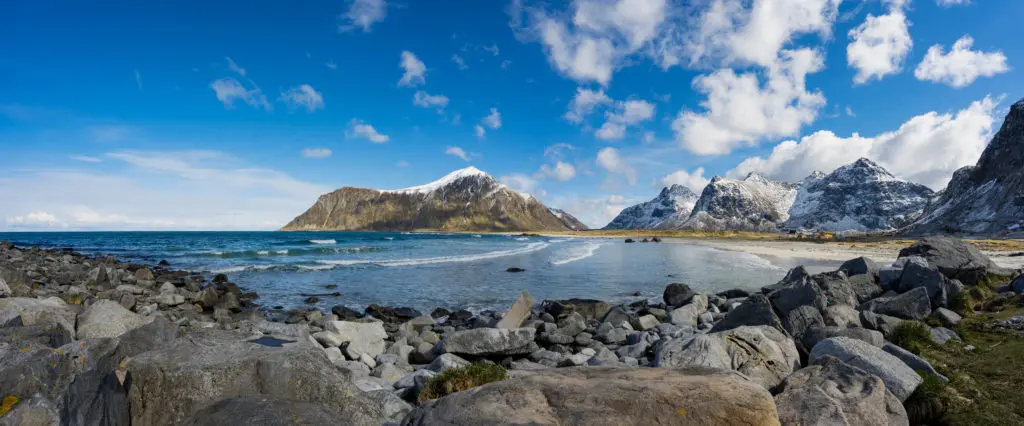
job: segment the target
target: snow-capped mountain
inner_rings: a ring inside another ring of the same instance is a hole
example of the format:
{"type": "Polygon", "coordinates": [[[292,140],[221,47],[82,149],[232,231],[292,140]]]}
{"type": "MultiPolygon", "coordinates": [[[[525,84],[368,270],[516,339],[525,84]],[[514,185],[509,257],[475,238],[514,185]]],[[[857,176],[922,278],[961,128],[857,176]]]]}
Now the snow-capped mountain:
{"type": "Polygon", "coordinates": [[[1001,127],[986,148],[975,166],[967,166],[956,171],[946,188],[934,202],[928,205],[919,219],[903,232],[914,235],[941,233],[956,233],[972,235],[1024,235],[1024,98],[1012,106],[1001,127]]]}
{"type": "Polygon", "coordinates": [[[698,198],[696,194],[687,187],[676,184],[662,189],[658,196],[649,201],[626,208],[603,229],[672,229],[674,224],[680,224],[688,218],[698,198]]]}
{"type": "Polygon", "coordinates": [[[588,230],[588,227],[578,219],[564,210],[553,208],[549,208],[550,212],[560,219],[566,227],[572,230],[579,231],[588,230]]]}
{"type": "Polygon", "coordinates": [[[396,190],[380,190],[345,187],[320,197],[314,205],[283,228],[289,231],[363,230],[384,231],[438,230],[451,231],[521,231],[572,230],[563,220],[531,195],[512,190],[484,172],[471,166],[451,173],[429,184],[396,190]]]}
{"type": "Polygon", "coordinates": [[[858,231],[862,232],[892,230],[903,227],[918,217],[922,209],[934,195],[933,191],[922,185],[908,182],[897,178],[880,166],[864,157],[853,163],[840,167],[828,175],[814,174],[805,179],[800,186],[784,227],[834,231],[858,231]]]}
{"type": "Polygon", "coordinates": [[[752,172],[742,180],[734,180],[715,176],[704,189],[689,218],[679,227],[687,229],[724,230],[741,230],[767,232],[776,231],[777,225],[789,219],[789,211],[794,202],[798,185],[770,180],[752,172]]]}

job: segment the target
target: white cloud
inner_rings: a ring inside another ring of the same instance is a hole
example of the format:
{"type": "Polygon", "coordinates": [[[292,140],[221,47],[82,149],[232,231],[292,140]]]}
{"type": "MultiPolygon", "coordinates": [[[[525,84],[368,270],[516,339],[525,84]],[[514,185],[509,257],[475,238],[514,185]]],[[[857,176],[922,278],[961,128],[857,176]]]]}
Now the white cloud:
{"type": "Polygon", "coordinates": [[[400,86],[409,87],[413,87],[418,85],[425,84],[425,77],[426,69],[425,64],[416,57],[412,52],[406,51],[401,51],[401,57],[400,66],[404,71],[403,75],[398,84],[400,86]]]}
{"type": "Polygon", "coordinates": [[[485,137],[486,131],[483,126],[479,125],[475,125],[474,129],[474,133],[476,137],[481,139],[485,137]]]}
{"type": "Polygon", "coordinates": [[[141,90],[143,89],[143,85],[141,76],[140,72],[136,69],[135,68],[134,73],[134,74],[138,89],[141,90]]]}
{"type": "Polygon", "coordinates": [[[349,7],[348,11],[339,16],[339,32],[345,32],[360,28],[365,32],[370,32],[373,24],[384,20],[387,12],[387,2],[384,0],[347,0],[349,7]]]}
{"type": "Polygon", "coordinates": [[[501,115],[496,108],[490,108],[490,114],[483,118],[481,122],[484,125],[492,129],[499,129],[502,125],[501,115]]]}
{"type": "Polygon", "coordinates": [[[950,7],[959,5],[963,5],[970,4],[972,0],[936,0],[937,4],[942,7],[950,7]]]}
{"type": "Polygon", "coordinates": [[[500,51],[498,47],[495,43],[490,46],[482,46],[481,49],[492,54],[494,56],[498,56],[500,51]]]}
{"type": "Polygon", "coordinates": [[[327,61],[329,62],[325,63],[325,66],[332,70],[337,69],[337,65],[332,61],[327,61]]]}
{"type": "Polygon", "coordinates": [[[576,177],[576,170],[573,165],[559,160],[553,167],[546,164],[542,165],[537,173],[538,177],[551,178],[560,181],[566,181],[576,177]]]}
{"type": "Polygon", "coordinates": [[[389,136],[379,133],[372,125],[366,124],[360,120],[354,119],[350,121],[350,128],[346,133],[351,138],[361,138],[366,139],[374,143],[384,143],[389,140],[389,136]]]}
{"type": "Polygon", "coordinates": [[[440,113],[449,103],[449,98],[443,95],[431,95],[424,91],[420,90],[415,92],[413,99],[413,104],[425,108],[437,108],[440,113]]]}
{"type": "Polygon", "coordinates": [[[309,113],[324,108],[324,103],[322,93],[318,92],[308,84],[301,85],[290,89],[281,93],[281,100],[286,103],[289,107],[294,109],[299,108],[305,108],[309,113]]]}
{"type": "MultiPolygon", "coordinates": [[[[7,219],[6,226],[12,229],[31,225],[94,230],[142,230],[165,229],[194,230],[231,229],[271,230],[281,227],[331,188],[301,181],[279,171],[257,167],[223,153],[203,151],[179,152],[134,152],[112,152],[105,157],[129,167],[111,167],[88,172],[58,169],[33,169],[12,177],[0,177],[0,216],[7,219]]],[[[6,225],[0,220],[0,229],[6,225]]]]}
{"type": "Polygon", "coordinates": [[[468,155],[462,148],[455,146],[446,147],[445,154],[455,156],[460,158],[466,161],[471,161],[468,155]]]}
{"type": "Polygon", "coordinates": [[[238,74],[243,77],[246,77],[246,70],[238,65],[229,57],[225,57],[226,61],[228,62],[228,66],[230,70],[238,74]]]}
{"type": "Polygon", "coordinates": [[[566,151],[571,151],[575,149],[573,145],[566,143],[557,143],[547,147],[544,152],[545,157],[553,158],[557,159],[562,157],[566,151]]]}
{"type": "Polygon", "coordinates": [[[568,212],[591,228],[601,228],[607,224],[625,208],[634,203],[644,201],[640,199],[628,199],[620,195],[613,195],[606,197],[584,197],[573,194],[553,196],[545,200],[547,205],[559,208],[568,212]]]}
{"type": "Polygon", "coordinates": [[[850,106],[846,106],[845,109],[845,114],[850,117],[856,117],[856,114],[855,114],[850,106]]]}
{"type": "Polygon", "coordinates": [[[72,155],[68,157],[73,160],[78,161],[92,163],[98,163],[102,161],[100,158],[90,156],[72,155]]]}
{"type": "Polygon", "coordinates": [[[332,156],[332,150],[327,148],[306,148],[301,151],[303,157],[310,158],[326,158],[332,156]]]}
{"type": "Polygon", "coordinates": [[[509,68],[512,63],[512,61],[510,60],[503,60],[500,65],[502,69],[506,70],[509,68]]]}
{"type": "Polygon", "coordinates": [[[710,180],[703,175],[705,171],[703,167],[699,167],[690,172],[684,169],[678,170],[666,176],[661,179],[661,184],[666,187],[675,184],[686,186],[695,192],[699,194],[710,180]]]}
{"type": "Polygon", "coordinates": [[[538,181],[524,174],[518,173],[507,176],[502,176],[500,179],[503,184],[509,187],[513,190],[529,194],[532,194],[537,191],[537,187],[538,181]]]}
{"type": "Polygon", "coordinates": [[[628,100],[623,102],[617,102],[615,111],[606,111],[607,120],[595,133],[596,137],[603,140],[615,140],[622,139],[625,135],[628,126],[636,125],[644,121],[650,120],[654,116],[655,107],[652,103],[642,100],[628,100]]]}
{"type": "Polygon", "coordinates": [[[256,87],[252,89],[248,89],[242,85],[242,83],[233,78],[221,78],[211,83],[210,88],[214,90],[218,100],[223,103],[226,108],[230,109],[234,109],[234,103],[239,100],[255,108],[262,108],[270,112],[272,108],[265,95],[263,95],[260,88],[256,87]]]}
{"type": "Polygon", "coordinates": [[[752,156],[727,173],[733,177],[740,177],[755,171],[769,177],[789,181],[799,181],[814,171],[829,172],[840,166],[850,163],[861,157],[869,158],[903,179],[923,184],[937,190],[943,188],[956,169],[976,162],[987,144],[997,119],[994,109],[999,101],[986,97],[955,113],[942,114],[931,112],[912,117],[897,129],[871,137],[865,137],[855,133],[846,139],[828,131],[820,131],[805,137],[798,141],[792,140],[783,142],[776,146],[766,158],[752,156]]]}
{"type": "Polygon", "coordinates": [[[944,53],[943,47],[937,44],[929,48],[925,57],[915,70],[914,76],[920,80],[947,84],[956,88],[966,87],[971,84],[979,77],[989,77],[1009,71],[1006,57],[1001,51],[985,52],[971,50],[974,39],[969,35],[965,35],[954,43],[953,47],[948,53],[944,53]]]}
{"type": "Polygon", "coordinates": [[[602,140],[618,140],[623,138],[626,133],[626,126],[620,123],[610,122],[610,121],[604,123],[595,133],[595,137],[602,140]]]}
{"type": "Polygon", "coordinates": [[[611,173],[621,175],[626,178],[630,185],[636,185],[637,175],[636,170],[623,159],[615,148],[607,147],[599,151],[597,158],[597,164],[611,173]]]}
{"type": "Polygon", "coordinates": [[[456,63],[459,69],[467,69],[468,67],[465,63],[464,59],[457,54],[453,54],[451,60],[456,63]]]}
{"type": "Polygon", "coordinates": [[[648,131],[644,133],[643,138],[643,142],[649,144],[655,142],[656,138],[656,134],[652,131],[648,131]]]}
{"type": "Polygon", "coordinates": [[[693,85],[696,90],[707,95],[707,99],[700,103],[706,112],[698,113],[683,109],[671,124],[677,140],[683,147],[696,154],[703,155],[725,155],[742,146],[754,146],[765,138],[774,138],[797,135],[802,126],[814,122],[820,108],[826,104],[825,96],[819,91],[808,91],[806,87],[806,75],[823,69],[823,61],[818,51],[807,49],[781,51],[781,55],[765,72],[763,85],[756,72],[737,74],[731,69],[722,69],[694,78],[693,85]]]}
{"type": "Polygon", "coordinates": [[[607,96],[602,89],[595,91],[578,87],[575,95],[569,106],[569,109],[563,117],[567,120],[576,123],[580,123],[599,106],[613,103],[612,99],[607,96]]]}
{"type": "Polygon", "coordinates": [[[908,30],[909,23],[902,9],[903,0],[893,0],[890,5],[888,13],[880,16],[868,15],[863,23],[849,32],[849,37],[852,41],[847,45],[847,65],[857,71],[854,80],[855,84],[862,84],[874,79],[881,79],[887,75],[899,73],[913,43],[908,30]]]}

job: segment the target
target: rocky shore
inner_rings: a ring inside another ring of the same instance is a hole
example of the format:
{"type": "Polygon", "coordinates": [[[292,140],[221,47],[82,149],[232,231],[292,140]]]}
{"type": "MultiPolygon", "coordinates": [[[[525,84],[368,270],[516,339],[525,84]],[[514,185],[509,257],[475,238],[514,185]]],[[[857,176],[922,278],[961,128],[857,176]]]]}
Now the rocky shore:
{"type": "Polygon", "coordinates": [[[259,310],[257,297],[219,275],[210,277],[171,268],[121,263],[110,257],[90,257],[69,251],[0,246],[0,425],[40,425],[409,424],[482,424],[907,425],[913,420],[906,406],[925,381],[949,381],[899,337],[908,324],[922,324],[935,345],[960,340],[953,328],[987,291],[1018,301],[1024,282],[1017,272],[998,267],[974,247],[955,239],[926,238],[901,251],[896,262],[882,266],[867,258],[850,259],[836,271],[811,275],[799,266],[778,283],[768,283],[757,293],[736,290],[700,295],[681,282],[667,285],[661,303],[638,302],[622,306],[586,299],[534,301],[526,292],[505,313],[437,310],[430,312],[371,305],[362,312],[338,305],[331,312],[259,310]],[[507,368],[507,378],[467,389],[444,382],[454,373],[482,363],[507,368]],[[435,399],[432,388],[460,391],[435,399]]]}

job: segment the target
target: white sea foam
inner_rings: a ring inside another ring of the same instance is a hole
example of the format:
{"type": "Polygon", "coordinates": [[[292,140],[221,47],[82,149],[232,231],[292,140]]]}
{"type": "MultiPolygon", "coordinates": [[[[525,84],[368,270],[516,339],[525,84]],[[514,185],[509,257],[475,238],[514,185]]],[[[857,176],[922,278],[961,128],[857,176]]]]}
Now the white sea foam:
{"type": "Polygon", "coordinates": [[[338,242],[334,239],[330,239],[326,240],[310,240],[309,242],[313,244],[324,245],[336,244],[338,242]]]}
{"type": "Polygon", "coordinates": [[[471,236],[474,238],[482,238],[482,236],[478,234],[475,234],[471,236]]]}
{"type": "Polygon", "coordinates": [[[361,265],[375,265],[391,267],[398,266],[410,266],[441,263],[470,262],[511,256],[529,253],[544,249],[550,245],[546,243],[532,243],[522,247],[511,249],[468,255],[435,257],[431,258],[407,259],[383,260],[319,260],[318,263],[326,265],[344,266],[361,265]]]}
{"type": "Polygon", "coordinates": [[[257,255],[261,255],[261,256],[265,255],[269,255],[270,253],[271,252],[264,250],[260,250],[262,251],[257,251],[257,255]]]}
{"type": "Polygon", "coordinates": [[[383,239],[388,240],[394,240],[394,237],[386,237],[383,239]]]}
{"type": "Polygon", "coordinates": [[[591,241],[587,241],[580,245],[569,247],[558,253],[558,256],[550,262],[554,265],[561,265],[574,262],[588,258],[594,255],[599,248],[605,244],[591,241]]]}
{"type": "Polygon", "coordinates": [[[530,239],[526,237],[519,237],[514,239],[517,241],[527,241],[530,239]]]}
{"type": "Polygon", "coordinates": [[[285,249],[286,250],[281,250],[275,251],[275,253],[281,255],[285,255],[289,254],[289,250],[285,249]]]}
{"type": "Polygon", "coordinates": [[[244,265],[240,266],[236,266],[213,271],[213,273],[230,273],[241,272],[251,270],[267,270],[275,267],[279,265],[244,265]]]}

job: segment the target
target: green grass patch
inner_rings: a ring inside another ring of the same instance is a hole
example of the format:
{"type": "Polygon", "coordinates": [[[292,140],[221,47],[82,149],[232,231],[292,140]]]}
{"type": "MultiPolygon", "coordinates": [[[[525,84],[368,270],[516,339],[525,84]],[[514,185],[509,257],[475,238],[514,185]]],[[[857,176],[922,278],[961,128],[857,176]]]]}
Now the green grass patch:
{"type": "Polygon", "coordinates": [[[892,333],[889,337],[891,342],[915,354],[920,355],[923,349],[932,343],[932,339],[930,329],[927,325],[917,321],[904,321],[895,327],[892,333]]]}
{"type": "Polygon", "coordinates": [[[462,391],[489,383],[508,379],[508,371],[500,365],[484,363],[476,363],[463,367],[450,369],[429,380],[419,396],[420,402],[440,398],[449,394],[462,391]]]}
{"type": "Polygon", "coordinates": [[[944,419],[946,412],[947,386],[934,375],[918,372],[924,381],[904,403],[911,425],[938,425],[945,424],[944,419]]]}

